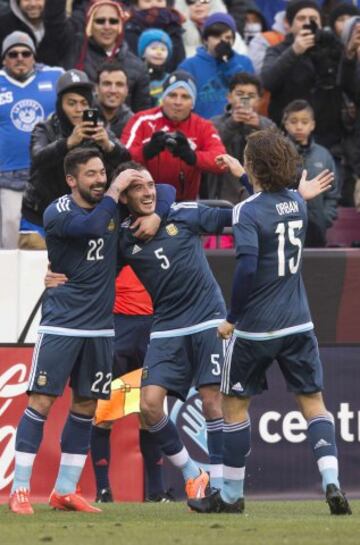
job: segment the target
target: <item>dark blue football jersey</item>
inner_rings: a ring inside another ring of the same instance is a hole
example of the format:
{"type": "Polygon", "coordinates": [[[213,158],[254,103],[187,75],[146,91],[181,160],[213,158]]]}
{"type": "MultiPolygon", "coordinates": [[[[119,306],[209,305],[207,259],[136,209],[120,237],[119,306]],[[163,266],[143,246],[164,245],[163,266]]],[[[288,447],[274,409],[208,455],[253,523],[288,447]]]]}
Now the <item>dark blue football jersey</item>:
{"type": "Polygon", "coordinates": [[[119,224],[118,211],[114,210],[113,216],[109,216],[109,222],[102,236],[85,236],[73,237],[66,235],[69,224],[76,216],[90,213],[74,202],[70,195],[65,195],[50,205],[44,215],[44,223],[49,260],[53,271],[63,273],[69,278],[68,282],[55,288],[46,290],[42,307],[42,316],[39,332],[63,335],[86,336],[113,336],[113,327],[112,310],[114,298],[118,228],[119,224]]]}
{"type": "Polygon", "coordinates": [[[245,254],[258,254],[258,266],[253,288],[246,305],[236,325],[235,334],[243,338],[264,340],[313,329],[307,298],[301,275],[302,256],[307,222],[306,204],[298,192],[286,189],[276,193],[266,192],[257,193],[235,207],[233,211],[233,229],[236,246],[236,254],[239,259],[245,254]]]}
{"type": "Polygon", "coordinates": [[[220,232],[224,225],[224,210],[207,208],[194,202],[187,202],[173,205],[166,219],[162,223],[158,233],[151,241],[144,243],[134,238],[129,228],[131,224],[131,218],[122,223],[119,235],[119,258],[131,266],[152,297],[154,308],[154,317],[151,338],[188,334],[214,327],[226,316],[224,301],[219,287],[212,273],[204,252],[199,234],[206,232],[213,233],[220,232]]]}

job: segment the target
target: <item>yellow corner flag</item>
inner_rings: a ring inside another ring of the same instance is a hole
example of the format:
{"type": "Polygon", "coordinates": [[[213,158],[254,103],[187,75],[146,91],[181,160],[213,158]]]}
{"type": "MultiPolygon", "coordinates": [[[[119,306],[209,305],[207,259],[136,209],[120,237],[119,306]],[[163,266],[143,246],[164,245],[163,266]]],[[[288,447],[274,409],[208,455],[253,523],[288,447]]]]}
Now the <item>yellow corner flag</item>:
{"type": "Polygon", "coordinates": [[[97,408],[95,416],[95,425],[105,421],[113,421],[132,413],[140,412],[140,389],[142,369],[140,368],[113,380],[111,386],[111,396],[109,400],[99,400],[97,404],[97,408]]]}

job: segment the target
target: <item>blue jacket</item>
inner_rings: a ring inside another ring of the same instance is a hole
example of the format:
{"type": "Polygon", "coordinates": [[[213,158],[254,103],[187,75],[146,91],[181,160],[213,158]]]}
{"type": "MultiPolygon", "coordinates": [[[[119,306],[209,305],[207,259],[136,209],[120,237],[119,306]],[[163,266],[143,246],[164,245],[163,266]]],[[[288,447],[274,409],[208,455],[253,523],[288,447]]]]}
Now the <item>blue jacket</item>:
{"type": "Polygon", "coordinates": [[[254,73],[254,69],[251,60],[246,56],[235,53],[227,62],[220,61],[208,53],[202,45],[193,57],[186,59],[179,65],[179,69],[183,69],[192,74],[195,79],[197,88],[197,98],[194,110],[197,114],[207,119],[223,113],[227,100],[228,89],[230,80],[235,73],[240,72],[254,73]]]}

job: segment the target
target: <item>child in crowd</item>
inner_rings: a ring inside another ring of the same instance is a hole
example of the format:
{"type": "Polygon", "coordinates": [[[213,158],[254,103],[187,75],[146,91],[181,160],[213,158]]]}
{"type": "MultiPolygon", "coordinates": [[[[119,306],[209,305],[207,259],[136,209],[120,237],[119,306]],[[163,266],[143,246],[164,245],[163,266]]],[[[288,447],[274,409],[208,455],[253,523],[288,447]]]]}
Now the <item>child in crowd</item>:
{"type": "Polygon", "coordinates": [[[237,54],[233,48],[236,32],[236,23],[231,15],[224,13],[214,13],[207,18],[203,25],[202,36],[203,46],[199,48],[194,56],[186,59],[180,64],[179,68],[190,73],[195,80],[197,89],[197,99],[194,110],[199,115],[207,119],[222,114],[227,101],[228,88],[231,77],[238,72],[254,73],[252,62],[247,56],[237,54]]]}
{"type": "Polygon", "coordinates": [[[303,161],[303,168],[307,170],[308,175],[308,179],[315,177],[324,169],[328,169],[335,173],[334,188],[322,194],[307,203],[308,207],[308,224],[305,245],[309,247],[322,247],[326,245],[326,230],[330,227],[337,216],[336,210],[338,198],[336,170],[334,161],[329,151],[321,145],[315,143],[312,134],[315,128],[315,123],[314,112],[310,104],[304,100],[295,100],[288,104],[283,113],[282,123],[287,134],[294,143],[303,161]]]}
{"type": "Polygon", "coordinates": [[[153,106],[159,105],[161,96],[163,91],[163,83],[169,74],[166,69],[167,63],[172,54],[172,43],[168,34],[160,29],[152,28],[141,33],[138,43],[138,56],[143,59],[147,67],[150,78],[150,94],[153,106]]]}
{"type": "Polygon", "coordinates": [[[127,21],[125,29],[125,39],[131,51],[136,54],[138,50],[138,41],[140,36],[143,31],[153,28],[161,29],[167,33],[172,43],[173,55],[169,56],[166,68],[168,72],[173,72],[185,57],[185,51],[182,37],[184,31],[182,25],[186,18],[174,8],[169,7],[166,0],[132,0],[130,11],[130,19],[127,21]]]}

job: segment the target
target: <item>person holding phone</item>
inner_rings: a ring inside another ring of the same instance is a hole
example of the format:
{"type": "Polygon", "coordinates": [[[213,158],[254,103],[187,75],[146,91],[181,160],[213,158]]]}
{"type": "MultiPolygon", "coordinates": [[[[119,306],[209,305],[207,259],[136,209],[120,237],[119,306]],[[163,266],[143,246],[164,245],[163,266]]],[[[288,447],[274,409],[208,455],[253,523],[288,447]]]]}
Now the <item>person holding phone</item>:
{"type": "Polygon", "coordinates": [[[56,112],[47,120],[38,124],[32,132],[30,148],[31,160],[30,180],[26,187],[22,203],[22,218],[20,228],[20,249],[45,249],[45,244],[42,215],[46,207],[55,199],[68,192],[63,167],[63,160],[68,151],[79,146],[94,146],[102,151],[109,180],[114,168],[130,157],[129,152],[104,125],[98,118],[97,110],[93,109],[93,85],[86,74],[79,70],[73,69],[66,72],[59,78],[56,89],[57,93],[56,112]]]}
{"type": "MultiPolygon", "coordinates": [[[[241,72],[234,75],[230,81],[225,112],[221,115],[215,116],[211,120],[217,129],[228,153],[243,162],[244,151],[248,136],[258,130],[274,126],[273,122],[266,117],[259,115],[258,110],[263,90],[259,78],[252,74],[241,72]]],[[[245,198],[247,194],[242,186],[229,170],[221,174],[208,173],[206,177],[208,198],[224,199],[236,204],[245,198]]]]}

